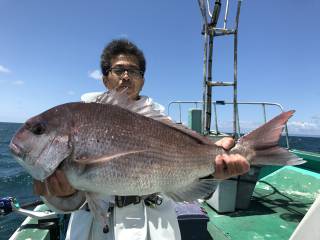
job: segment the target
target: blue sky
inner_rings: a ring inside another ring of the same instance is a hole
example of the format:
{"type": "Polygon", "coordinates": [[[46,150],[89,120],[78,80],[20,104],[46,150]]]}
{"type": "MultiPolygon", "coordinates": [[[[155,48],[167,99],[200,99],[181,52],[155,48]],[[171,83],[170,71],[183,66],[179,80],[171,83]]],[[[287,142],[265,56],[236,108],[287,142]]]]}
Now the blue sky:
{"type": "MultiPolygon", "coordinates": [[[[99,57],[104,46],[112,39],[124,37],[133,41],[144,51],[147,61],[146,83],[143,92],[165,106],[172,100],[202,100],[203,38],[201,34],[202,20],[197,1],[167,0],[156,1],[138,0],[132,1],[109,0],[83,1],[67,0],[46,1],[40,0],[19,1],[13,0],[0,0],[0,122],[23,122],[28,118],[58,104],[73,101],[78,101],[84,92],[103,91],[104,87],[100,80],[96,79],[99,74],[99,57]]],[[[295,109],[297,112],[290,122],[289,131],[295,133],[320,135],[320,116],[319,101],[320,97],[319,56],[320,43],[319,22],[320,2],[316,0],[301,1],[291,0],[247,1],[243,0],[239,28],[239,66],[238,71],[239,89],[238,101],[265,101],[281,103],[286,110],[295,109]]],[[[232,37],[215,41],[216,50],[214,54],[214,79],[230,81],[232,76],[232,37]]],[[[249,109],[240,108],[240,120],[244,126],[255,126],[261,119],[261,108],[249,109]]],[[[214,89],[214,99],[231,101],[231,90],[214,89]]],[[[227,125],[230,121],[228,114],[221,110],[222,116],[218,119],[227,125]]],[[[274,115],[277,111],[271,110],[267,117],[274,115]]]]}

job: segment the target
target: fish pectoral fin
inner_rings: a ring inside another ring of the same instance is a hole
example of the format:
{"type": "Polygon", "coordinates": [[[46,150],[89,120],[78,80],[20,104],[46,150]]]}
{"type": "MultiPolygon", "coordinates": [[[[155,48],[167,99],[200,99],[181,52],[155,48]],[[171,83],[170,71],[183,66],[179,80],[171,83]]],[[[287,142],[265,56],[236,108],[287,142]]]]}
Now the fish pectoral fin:
{"type": "Polygon", "coordinates": [[[186,201],[187,202],[194,201],[198,199],[204,199],[208,197],[214,192],[218,185],[220,181],[219,180],[211,179],[199,179],[201,180],[197,180],[190,184],[184,187],[181,187],[178,191],[172,192],[166,192],[165,195],[166,195],[172,199],[177,202],[182,202],[186,201]]]}
{"type": "Polygon", "coordinates": [[[61,213],[59,212],[69,213],[76,210],[80,209],[80,207],[84,204],[86,200],[85,193],[81,191],[76,191],[73,195],[66,197],[56,197],[58,196],[49,195],[41,197],[45,204],[50,208],[55,211],[61,213]]]}
{"type": "Polygon", "coordinates": [[[89,164],[103,163],[117,158],[127,156],[136,154],[148,151],[146,150],[131,150],[133,151],[128,151],[124,152],[114,153],[109,155],[105,155],[97,157],[92,157],[76,159],[74,161],[80,164],[91,165],[89,164]]]}

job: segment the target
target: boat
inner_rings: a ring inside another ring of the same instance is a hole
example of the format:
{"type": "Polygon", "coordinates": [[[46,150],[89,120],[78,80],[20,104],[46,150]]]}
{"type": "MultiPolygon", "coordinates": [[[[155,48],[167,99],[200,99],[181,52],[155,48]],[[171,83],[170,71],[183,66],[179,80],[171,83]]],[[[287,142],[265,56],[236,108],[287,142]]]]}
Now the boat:
{"type": "MultiPolygon", "coordinates": [[[[201,203],[208,216],[207,230],[209,234],[206,239],[224,240],[229,239],[238,240],[263,239],[288,239],[292,240],[305,239],[320,239],[320,232],[315,224],[320,216],[320,169],[319,165],[320,154],[290,148],[288,137],[288,128],[285,127],[284,141],[287,149],[307,162],[302,165],[278,167],[274,166],[252,166],[247,174],[221,182],[211,198],[201,203]]],[[[238,27],[242,0],[238,0],[237,3],[234,24],[232,28],[228,28],[227,23],[229,7],[229,1],[215,0],[213,10],[207,17],[208,7],[204,1],[198,0],[204,23],[203,32],[205,41],[204,54],[204,60],[203,101],[199,102],[191,101],[174,101],[169,104],[168,112],[172,106],[177,105],[176,109],[181,110],[183,103],[196,106],[188,112],[188,126],[192,129],[217,140],[225,136],[219,129],[217,106],[231,106],[233,111],[233,127],[232,136],[238,139],[241,135],[239,116],[238,110],[240,106],[256,106],[262,110],[264,122],[267,121],[266,109],[275,108],[280,113],[285,110],[280,103],[264,102],[241,102],[237,100],[237,88],[238,84],[237,73],[238,27]],[[212,81],[213,47],[214,39],[231,35],[234,39],[233,52],[234,80],[229,82],[212,81]],[[233,89],[233,101],[212,101],[213,89],[217,87],[228,87],[233,89]],[[224,18],[219,17],[222,7],[224,7],[224,18]],[[219,27],[218,19],[222,20],[222,26],[219,27]],[[212,121],[216,130],[211,130],[212,121]],[[204,106],[200,110],[197,106],[204,106]]],[[[188,237],[196,232],[188,231],[182,239],[201,239],[196,237],[192,238],[188,237]]],[[[177,115],[181,117],[181,112],[177,115]]]]}
{"type": "MultiPolygon", "coordinates": [[[[283,136],[287,149],[306,161],[303,165],[279,167],[273,166],[254,166],[247,174],[222,181],[217,189],[209,199],[195,204],[191,203],[177,206],[179,223],[181,229],[182,239],[247,240],[289,239],[296,240],[320,239],[320,231],[316,224],[320,216],[320,200],[318,196],[320,192],[320,154],[293,149],[289,145],[287,127],[283,136]]],[[[237,0],[234,28],[227,28],[227,21],[229,1],[215,0],[212,13],[207,17],[207,3],[203,0],[198,0],[204,23],[203,32],[205,41],[204,49],[203,101],[172,101],[167,108],[169,116],[175,105],[178,110],[177,115],[181,116],[182,105],[190,105],[194,107],[188,113],[188,126],[192,129],[217,140],[225,136],[231,136],[238,138],[242,135],[238,111],[239,105],[253,105],[261,107],[264,121],[267,121],[267,108],[274,107],[279,112],[284,112],[284,107],[277,103],[267,102],[240,102],[237,98],[237,89],[238,83],[237,70],[238,27],[241,5],[241,0],[237,0]],[[213,82],[212,71],[213,42],[216,37],[230,36],[234,36],[234,79],[230,82],[213,82]],[[233,129],[231,133],[222,133],[219,128],[217,106],[231,106],[233,115],[233,129]],[[214,87],[228,87],[233,89],[233,101],[214,101],[212,97],[214,87]],[[223,5],[224,7],[223,27],[218,27],[219,16],[223,5]],[[215,130],[210,130],[213,121],[215,130]]],[[[2,208],[6,203],[9,211],[16,211],[28,216],[11,237],[10,240],[30,239],[64,239],[68,220],[68,215],[57,214],[50,211],[46,205],[40,204],[32,211],[27,211],[16,203],[14,198],[2,199],[2,208]]]]}

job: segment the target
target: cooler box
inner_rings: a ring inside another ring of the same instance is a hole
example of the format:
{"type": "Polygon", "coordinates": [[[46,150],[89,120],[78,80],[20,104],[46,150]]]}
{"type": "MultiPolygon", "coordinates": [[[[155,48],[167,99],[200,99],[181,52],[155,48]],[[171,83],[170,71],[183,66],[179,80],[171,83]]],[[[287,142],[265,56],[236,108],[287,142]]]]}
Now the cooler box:
{"type": "Polygon", "coordinates": [[[179,225],[181,234],[181,240],[212,240],[212,238],[207,230],[207,224],[209,220],[207,214],[203,208],[202,209],[198,202],[191,203],[176,203],[176,211],[179,225]]]}

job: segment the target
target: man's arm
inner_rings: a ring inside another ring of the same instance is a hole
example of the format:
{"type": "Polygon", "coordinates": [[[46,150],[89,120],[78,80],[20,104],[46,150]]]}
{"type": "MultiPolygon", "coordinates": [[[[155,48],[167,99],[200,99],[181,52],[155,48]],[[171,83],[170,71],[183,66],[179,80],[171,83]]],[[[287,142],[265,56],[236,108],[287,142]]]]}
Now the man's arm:
{"type": "MultiPolygon", "coordinates": [[[[214,178],[219,179],[226,179],[234,176],[241,175],[249,171],[250,169],[250,165],[246,159],[242,156],[238,154],[232,154],[230,155],[224,154],[222,155],[218,155],[215,159],[215,169],[214,178]]],[[[226,150],[227,150],[231,149],[234,145],[234,140],[230,137],[225,137],[216,142],[216,145],[222,147],[226,150]]]]}

